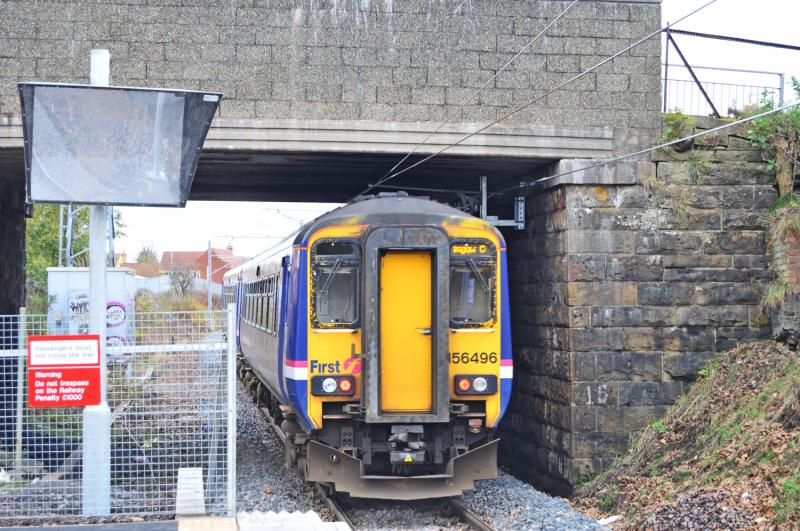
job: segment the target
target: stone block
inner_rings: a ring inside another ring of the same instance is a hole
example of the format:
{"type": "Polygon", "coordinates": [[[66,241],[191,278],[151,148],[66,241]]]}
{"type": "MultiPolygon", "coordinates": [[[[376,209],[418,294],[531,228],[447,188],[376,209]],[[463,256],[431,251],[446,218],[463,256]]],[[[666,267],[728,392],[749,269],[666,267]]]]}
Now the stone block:
{"type": "Polygon", "coordinates": [[[615,405],[618,403],[619,389],[619,384],[612,382],[605,383],[591,382],[578,382],[572,384],[572,404],[579,406],[608,405],[615,405]]]}
{"type": "Polygon", "coordinates": [[[745,282],[751,279],[748,271],[739,269],[705,268],[672,268],[665,271],[663,279],[668,282],[745,282]]]}
{"type": "Polygon", "coordinates": [[[741,208],[745,209],[754,208],[763,208],[765,207],[755,206],[754,195],[747,189],[743,189],[739,187],[723,186],[695,186],[688,189],[688,205],[697,208],[713,209],[720,208],[724,209],[729,208],[741,208]]]}
{"type": "Polygon", "coordinates": [[[628,208],[644,208],[648,206],[648,199],[646,191],[641,186],[610,186],[599,185],[595,186],[568,186],[566,191],[565,206],[575,208],[590,208],[605,207],[628,208]]]}
{"type": "Polygon", "coordinates": [[[597,456],[592,458],[578,458],[570,460],[571,467],[568,471],[569,481],[575,484],[579,484],[590,480],[595,477],[609,467],[613,461],[612,459],[604,459],[597,456]]]}
{"type": "Polygon", "coordinates": [[[729,232],[711,233],[704,234],[704,252],[707,254],[762,254],[766,252],[766,239],[763,231],[727,231],[729,232]]]}
{"type": "Polygon", "coordinates": [[[591,308],[587,307],[568,307],[569,315],[569,326],[575,328],[587,328],[591,326],[591,308]]]}
{"type": "Polygon", "coordinates": [[[597,456],[614,457],[624,454],[630,442],[630,436],[626,433],[601,433],[581,433],[574,436],[575,446],[575,451],[574,456],[580,458],[597,458],[597,456]]]}
{"type": "Polygon", "coordinates": [[[624,406],[646,406],[667,405],[674,404],[678,397],[682,391],[682,382],[678,381],[672,381],[668,382],[623,382],[619,383],[619,405],[624,406]]]}
{"type": "Polygon", "coordinates": [[[777,191],[774,186],[754,186],[754,200],[753,207],[757,209],[766,209],[771,207],[778,197],[777,191]]]}
{"type": "Polygon", "coordinates": [[[597,352],[596,357],[596,378],[598,382],[647,381],[661,381],[661,352],[597,352]]]}
{"type": "Polygon", "coordinates": [[[723,162],[734,161],[751,162],[762,163],[762,155],[760,150],[754,149],[730,149],[721,148],[713,150],[713,158],[718,161],[723,162]]]}
{"type": "Polygon", "coordinates": [[[664,230],[683,230],[687,229],[696,230],[719,230],[721,225],[721,216],[720,211],[699,209],[692,208],[688,208],[682,211],[680,217],[674,209],[665,209],[661,211],[658,219],[657,228],[664,230]]]}
{"type": "Polygon", "coordinates": [[[411,86],[398,86],[395,85],[391,86],[377,86],[377,102],[380,103],[396,104],[401,103],[409,103],[411,98],[411,86]]]}
{"type": "Polygon", "coordinates": [[[656,281],[663,279],[664,267],[664,259],[660,256],[609,256],[607,262],[606,275],[609,280],[656,281]]]}
{"type": "Polygon", "coordinates": [[[601,255],[569,255],[567,258],[567,278],[571,281],[602,281],[605,277],[605,268],[606,270],[605,256],[601,255]]]}
{"type": "Polygon", "coordinates": [[[733,267],[740,268],[767,268],[767,259],[766,255],[736,255],[732,257],[733,261],[733,267]]]}
{"type": "Polygon", "coordinates": [[[594,353],[578,352],[571,353],[572,370],[569,378],[574,381],[588,381],[595,380],[596,375],[595,364],[596,355],[594,353]]]}
{"type": "Polygon", "coordinates": [[[568,282],[566,286],[567,290],[566,303],[569,306],[610,305],[632,305],[636,303],[637,295],[637,288],[636,283],[630,282],[568,282]]]}
{"type": "Polygon", "coordinates": [[[767,169],[767,163],[757,162],[727,162],[723,164],[714,162],[708,164],[708,169],[702,176],[700,182],[704,185],[771,185],[775,179],[774,173],[767,169]]]}
{"type": "Polygon", "coordinates": [[[612,406],[598,407],[597,412],[598,430],[604,432],[631,432],[640,430],[654,421],[663,416],[666,410],[666,406],[660,405],[648,405],[646,406],[612,406]]]}
{"type": "Polygon", "coordinates": [[[641,218],[644,212],[640,209],[628,209],[606,208],[600,208],[590,209],[569,209],[567,212],[567,227],[571,229],[618,230],[631,230],[639,228],[642,222],[641,218]]]}
{"type": "Polygon", "coordinates": [[[630,76],[627,74],[601,73],[596,73],[596,88],[600,91],[608,91],[619,92],[628,90],[630,85],[630,76]]]}
{"type": "Polygon", "coordinates": [[[575,407],[572,409],[573,417],[572,431],[577,433],[584,432],[593,432],[597,430],[596,408],[589,406],[585,406],[583,407],[575,407]]]}
{"type": "Polygon", "coordinates": [[[703,236],[701,232],[685,231],[662,231],[652,232],[644,231],[637,233],[636,237],[635,250],[636,254],[698,254],[702,253],[703,236]]]}
{"type": "Polygon", "coordinates": [[[695,351],[693,352],[665,352],[663,355],[663,369],[671,378],[678,379],[686,379],[691,380],[695,378],[698,371],[718,354],[712,351],[699,352],[695,351]]]}
{"type": "Polygon", "coordinates": [[[638,287],[638,302],[643,305],[662,306],[672,306],[683,305],[691,303],[694,297],[696,286],[691,283],[661,283],[641,283],[638,287]]]}
{"type": "Polygon", "coordinates": [[[717,352],[728,350],[737,346],[742,342],[746,341],[762,339],[767,339],[771,337],[771,329],[768,327],[759,328],[739,327],[721,327],[716,330],[716,341],[714,347],[717,352]]]}
{"type": "Polygon", "coordinates": [[[569,330],[569,345],[571,350],[589,352],[599,350],[622,350],[623,346],[623,336],[622,329],[610,328],[592,328],[588,329],[573,329],[569,330]]]}
{"type": "Polygon", "coordinates": [[[758,287],[750,284],[734,283],[711,283],[698,286],[695,300],[696,304],[707,306],[716,306],[734,304],[757,304],[760,299],[760,293],[758,287]]]}
{"type": "Polygon", "coordinates": [[[678,351],[693,350],[708,350],[714,347],[714,331],[701,327],[688,327],[678,328],[624,328],[624,346],[625,350],[643,351],[674,350],[678,351]]]}
{"type": "Polygon", "coordinates": [[[630,231],[599,231],[576,230],[569,231],[567,239],[567,252],[574,253],[602,253],[633,254],[634,242],[635,234],[630,231]]]}
{"type": "Polygon", "coordinates": [[[722,228],[725,230],[763,230],[765,227],[764,212],[756,210],[748,210],[733,209],[722,212],[722,228]]]}
{"type": "Polygon", "coordinates": [[[726,255],[668,255],[663,257],[664,267],[668,269],[673,268],[693,268],[697,267],[714,268],[727,268],[732,266],[732,262],[737,257],[733,257],[726,255]]]}
{"type": "Polygon", "coordinates": [[[675,308],[655,306],[635,306],[631,307],[621,306],[603,306],[591,308],[591,326],[596,327],[608,327],[665,326],[671,326],[675,324],[676,316],[675,308]]]}

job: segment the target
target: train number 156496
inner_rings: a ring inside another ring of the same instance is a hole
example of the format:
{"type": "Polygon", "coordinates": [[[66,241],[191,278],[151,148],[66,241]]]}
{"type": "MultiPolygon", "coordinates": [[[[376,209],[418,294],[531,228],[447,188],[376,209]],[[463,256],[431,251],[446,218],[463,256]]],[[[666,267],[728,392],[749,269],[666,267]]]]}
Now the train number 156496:
{"type": "Polygon", "coordinates": [[[450,354],[451,363],[456,364],[462,364],[475,363],[484,364],[488,363],[495,364],[498,360],[498,354],[495,352],[488,353],[484,352],[479,353],[475,352],[475,353],[462,352],[462,353],[455,352],[450,354]]]}

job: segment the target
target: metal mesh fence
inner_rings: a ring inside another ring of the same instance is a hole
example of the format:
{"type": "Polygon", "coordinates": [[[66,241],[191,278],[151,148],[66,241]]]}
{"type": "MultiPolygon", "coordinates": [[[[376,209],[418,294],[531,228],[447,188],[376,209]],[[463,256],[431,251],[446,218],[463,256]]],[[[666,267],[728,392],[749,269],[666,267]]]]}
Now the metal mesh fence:
{"type": "MultiPolygon", "coordinates": [[[[227,311],[209,312],[137,313],[132,319],[133,334],[127,343],[107,347],[107,402],[112,413],[111,436],[111,515],[171,515],[175,513],[179,469],[188,469],[202,480],[202,493],[198,501],[210,515],[234,514],[235,406],[230,399],[235,382],[227,335],[227,311]]],[[[83,455],[83,408],[29,408],[27,392],[27,336],[49,335],[46,315],[0,316],[0,512],[0,520],[67,519],[82,516],[82,477],[93,464],[91,455],[83,455]]]]}

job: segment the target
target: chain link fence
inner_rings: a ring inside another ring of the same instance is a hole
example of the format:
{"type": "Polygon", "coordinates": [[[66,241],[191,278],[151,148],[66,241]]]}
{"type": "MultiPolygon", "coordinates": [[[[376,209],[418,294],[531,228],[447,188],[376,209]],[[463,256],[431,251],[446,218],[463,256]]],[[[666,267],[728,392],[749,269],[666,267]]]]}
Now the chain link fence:
{"type": "MultiPolygon", "coordinates": [[[[198,501],[208,515],[234,515],[235,507],[235,364],[232,334],[228,334],[229,315],[226,311],[207,312],[139,313],[132,317],[132,337],[127,344],[108,346],[107,351],[107,401],[112,413],[111,436],[111,516],[170,516],[175,514],[179,470],[190,469],[190,476],[202,479],[202,493],[198,501]]],[[[82,472],[92,465],[92,456],[83,454],[83,408],[30,408],[27,400],[27,336],[47,336],[53,327],[45,315],[0,315],[0,504],[0,521],[82,520],[82,472]]]]}

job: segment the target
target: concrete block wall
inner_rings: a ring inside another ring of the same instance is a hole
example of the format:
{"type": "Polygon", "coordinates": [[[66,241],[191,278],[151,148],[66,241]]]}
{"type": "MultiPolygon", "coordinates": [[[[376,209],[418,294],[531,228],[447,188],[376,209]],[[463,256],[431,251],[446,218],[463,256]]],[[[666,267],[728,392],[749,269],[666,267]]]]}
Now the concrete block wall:
{"type": "Polygon", "coordinates": [[[768,278],[765,236],[760,218],[776,197],[772,177],[760,155],[743,137],[724,135],[701,147],[708,166],[702,176],[692,177],[689,153],[658,157],[656,163],[630,167],[630,181],[649,185],[562,185],[531,196],[526,207],[531,214],[525,233],[512,234],[509,249],[513,337],[515,345],[515,389],[502,435],[501,456],[519,474],[534,483],[565,495],[579,482],[606,468],[629,445],[630,435],[660,416],[710,358],[743,340],[770,337],[770,328],[759,310],[760,284],[768,278]]]}
{"type": "MultiPolygon", "coordinates": [[[[7,0],[0,2],[0,113],[18,113],[17,81],[87,82],[90,48],[99,47],[112,51],[112,84],[224,91],[221,116],[237,118],[342,119],[389,121],[441,121],[570,3],[547,0],[482,0],[477,2],[412,0],[104,0],[45,1],[7,0]]],[[[660,26],[660,4],[651,0],[636,1],[582,1],[454,118],[456,122],[486,122],[526,102],[629,44],[631,39],[647,34],[660,26]]],[[[660,43],[656,38],[507,121],[562,126],[600,126],[652,128],[658,125],[660,102],[660,43]]]]}

